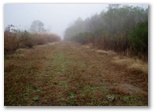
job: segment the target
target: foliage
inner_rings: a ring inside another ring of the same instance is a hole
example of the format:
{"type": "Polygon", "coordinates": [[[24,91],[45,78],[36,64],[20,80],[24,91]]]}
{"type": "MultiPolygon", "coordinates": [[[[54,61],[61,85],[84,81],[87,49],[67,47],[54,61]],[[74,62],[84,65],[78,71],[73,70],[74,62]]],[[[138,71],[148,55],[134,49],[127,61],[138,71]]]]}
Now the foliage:
{"type": "Polygon", "coordinates": [[[131,46],[131,48],[134,52],[135,53],[139,55],[141,54],[145,54],[147,57],[148,51],[148,23],[147,21],[142,23],[141,23],[138,25],[132,30],[130,35],[129,38],[131,46]]]}
{"type": "Polygon", "coordinates": [[[82,44],[84,44],[89,43],[87,42],[91,40],[91,33],[87,32],[83,33],[81,33],[74,35],[71,39],[74,41],[78,42],[82,44]]]}
{"type": "Polygon", "coordinates": [[[96,47],[107,50],[113,50],[119,53],[128,54],[128,52],[137,55],[133,52],[137,52],[135,51],[142,53],[145,57],[147,54],[148,43],[147,45],[148,36],[146,34],[148,31],[147,27],[136,29],[136,27],[140,24],[145,23],[143,22],[148,21],[148,9],[144,9],[140,7],[121,6],[119,5],[109,5],[108,10],[106,11],[102,11],[102,12],[84,20],[80,19],[80,18],[76,20],[73,24],[68,27],[65,32],[64,40],[70,40],[78,42],[82,44],[91,43],[95,47],[96,47]],[[134,28],[136,33],[132,33],[132,30],[134,30],[134,28]],[[139,46],[141,47],[136,47],[139,46]]]}
{"type": "Polygon", "coordinates": [[[38,101],[39,100],[39,96],[35,96],[34,98],[33,96],[33,101],[38,101]]]}

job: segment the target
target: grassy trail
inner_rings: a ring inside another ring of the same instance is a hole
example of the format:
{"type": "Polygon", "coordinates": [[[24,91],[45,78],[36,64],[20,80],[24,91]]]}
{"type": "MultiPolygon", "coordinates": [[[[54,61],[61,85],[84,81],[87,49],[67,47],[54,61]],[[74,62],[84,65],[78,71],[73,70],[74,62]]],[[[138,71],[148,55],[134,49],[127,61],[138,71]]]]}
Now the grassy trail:
{"type": "Polygon", "coordinates": [[[92,49],[89,49],[79,44],[70,42],[59,42],[61,43],[50,44],[46,45],[38,46],[32,49],[22,49],[18,50],[15,54],[5,57],[4,74],[4,106],[21,105],[26,105],[53,106],[57,105],[68,106],[75,106],[77,105],[84,106],[99,105],[97,106],[119,105],[124,106],[139,105],[148,106],[148,74],[143,72],[139,70],[131,70],[124,66],[118,65],[112,62],[114,57],[118,54],[106,53],[99,53],[92,49]]]}

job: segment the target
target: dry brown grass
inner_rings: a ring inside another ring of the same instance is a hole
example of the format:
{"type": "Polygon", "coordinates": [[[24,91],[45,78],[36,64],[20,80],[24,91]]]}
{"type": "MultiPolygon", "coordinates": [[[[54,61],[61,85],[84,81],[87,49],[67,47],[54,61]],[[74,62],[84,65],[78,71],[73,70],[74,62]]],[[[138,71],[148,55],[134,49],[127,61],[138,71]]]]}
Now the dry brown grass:
{"type": "Polygon", "coordinates": [[[93,48],[92,43],[90,43],[82,46],[85,48],[89,48],[87,49],[93,48]]]}
{"type": "Polygon", "coordinates": [[[111,50],[108,51],[102,50],[96,50],[97,53],[110,55],[114,55],[117,54],[113,51],[109,51],[111,50]]]}
{"type": "Polygon", "coordinates": [[[135,74],[131,75],[129,71],[125,70],[128,68],[122,67],[122,68],[110,62],[113,57],[112,55],[101,54],[85,48],[79,44],[68,42],[60,42],[55,44],[50,44],[40,47],[35,47],[32,49],[26,50],[22,49],[15,52],[14,56],[5,59],[4,74],[4,106],[20,105],[43,106],[55,106],[66,106],[64,105],[73,106],[78,105],[85,106],[89,106],[91,105],[96,106],[100,106],[133,105],[148,105],[147,96],[138,96],[138,93],[134,94],[125,94],[133,88],[139,88],[146,93],[147,84],[146,80],[139,81],[135,76],[142,78],[141,74],[135,74]],[[131,84],[130,89],[118,89],[121,84],[127,85],[131,84]],[[105,96],[111,95],[115,97],[114,101],[109,101],[105,96]]]}
{"type": "MultiPolygon", "coordinates": [[[[115,64],[119,65],[120,66],[124,66],[128,68],[129,70],[134,71],[140,71],[146,74],[148,74],[148,63],[138,58],[134,58],[121,55],[118,55],[116,52],[108,50],[108,51],[97,49],[91,49],[94,51],[98,53],[103,55],[106,54],[104,55],[109,55],[113,57],[111,61],[112,62],[115,64]]],[[[89,48],[87,49],[93,48],[89,45],[84,45],[84,48],[89,48]]]]}
{"type": "Polygon", "coordinates": [[[34,34],[27,32],[11,33],[13,32],[4,32],[4,53],[5,55],[8,54],[14,53],[17,49],[22,48],[32,48],[34,46],[39,45],[43,45],[48,43],[60,41],[61,40],[59,36],[54,34],[34,34]]]}
{"type": "Polygon", "coordinates": [[[16,34],[9,32],[5,32],[4,35],[4,54],[9,54],[15,51],[19,46],[19,42],[16,34]]]}
{"type": "Polygon", "coordinates": [[[143,72],[146,74],[148,74],[148,64],[145,62],[139,59],[130,58],[129,56],[129,58],[124,56],[118,56],[118,55],[114,57],[113,58],[112,62],[116,64],[121,66],[125,66],[130,70],[142,71],[143,72]]]}
{"type": "MultiPolygon", "coordinates": [[[[127,83],[125,84],[131,84],[143,89],[145,91],[147,91],[148,83],[148,63],[141,60],[137,58],[128,57],[126,56],[120,55],[112,51],[107,51],[94,49],[90,49],[95,52],[101,55],[99,56],[103,58],[101,59],[105,59],[104,63],[107,63],[102,67],[107,70],[106,71],[102,71],[106,76],[105,78],[110,82],[114,84],[115,85],[113,91],[117,92],[119,94],[124,94],[129,95],[130,91],[126,89],[116,88],[120,85],[119,84],[127,83]],[[108,72],[109,71],[111,72],[108,72]]],[[[146,92],[137,92],[136,95],[139,96],[143,93],[144,93],[145,96],[147,96],[147,94],[146,92]]]]}

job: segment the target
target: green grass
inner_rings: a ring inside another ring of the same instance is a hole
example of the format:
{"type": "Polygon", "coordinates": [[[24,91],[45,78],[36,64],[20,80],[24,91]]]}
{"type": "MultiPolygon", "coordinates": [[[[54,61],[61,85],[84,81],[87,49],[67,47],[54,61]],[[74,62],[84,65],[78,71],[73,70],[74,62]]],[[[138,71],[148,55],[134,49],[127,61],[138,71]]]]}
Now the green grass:
{"type": "Polygon", "coordinates": [[[33,99],[33,101],[38,101],[39,100],[39,96],[34,96],[33,99]]]}
{"type": "Polygon", "coordinates": [[[75,98],[75,94],[73,93],[69,93],[69,97],[70,99],[74,99],[75,98]]]}

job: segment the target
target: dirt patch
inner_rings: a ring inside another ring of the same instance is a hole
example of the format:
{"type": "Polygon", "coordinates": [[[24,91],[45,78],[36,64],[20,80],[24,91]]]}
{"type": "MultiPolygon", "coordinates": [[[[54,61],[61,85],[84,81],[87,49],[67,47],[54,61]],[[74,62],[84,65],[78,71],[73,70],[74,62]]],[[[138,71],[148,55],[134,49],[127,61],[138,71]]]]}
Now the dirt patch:
{"type": "Polygon", "coordinates": [[[128,95],[134,95],[141,96],[144,95],[142,96],[147,96],[147,93],[140,88],[137,87],[132,85],[133,84],[119,84],[121,85],[117,85],[116,88],[114,88],[117,93],[122,93],[128,95]]]}

